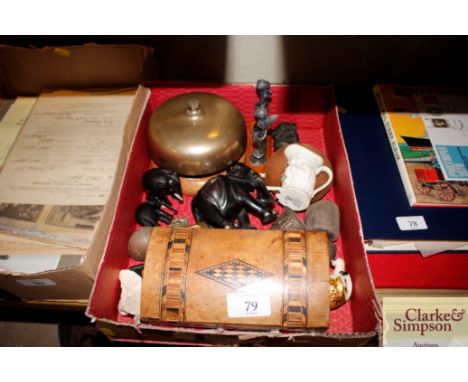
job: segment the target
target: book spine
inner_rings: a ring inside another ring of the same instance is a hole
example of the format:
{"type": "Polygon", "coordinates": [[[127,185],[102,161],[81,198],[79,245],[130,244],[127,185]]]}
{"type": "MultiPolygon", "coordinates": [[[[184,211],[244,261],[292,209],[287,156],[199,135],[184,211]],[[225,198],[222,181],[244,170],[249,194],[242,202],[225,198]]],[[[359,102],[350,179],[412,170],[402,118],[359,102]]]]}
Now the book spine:
{"type": "Polygon", "coordinates": [[[416,202],[416,198],[407,170],[402,154],[400,150],[399,144],[383,99],[379,86],[378,85],[373,88],[374,93],[380,112],[391,147],[397,164],[402,182],[404,186],[405,190],[410,206],[413,206],[416,202]]]}

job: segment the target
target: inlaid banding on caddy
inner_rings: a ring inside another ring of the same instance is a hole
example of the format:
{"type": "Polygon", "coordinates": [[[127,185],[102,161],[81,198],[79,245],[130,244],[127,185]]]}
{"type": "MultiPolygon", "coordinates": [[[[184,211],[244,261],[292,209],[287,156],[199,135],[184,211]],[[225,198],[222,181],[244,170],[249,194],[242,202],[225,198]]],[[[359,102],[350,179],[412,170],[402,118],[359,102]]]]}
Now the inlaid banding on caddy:
{"type": "Polygon", "coordinates": [[[305,232],[297,231],[285,231],[283,236],[284,250],[284,281],[283,306],[283,327],[299,328],[306,327],[307,321],[307,265],[306,242],[306,236],[305,232]]]}
{"type": "Polygon", "coordinates": [[[190,253],[190,249],[192,237],[192,229],[182,228],[173,228],[170,234],[169,242],[167,248],[165,260],[163,283],[161,289],[161,319],[165,321],[176,322],[180,322],[184,320],[186,283],[188,262],[190,253]]]}

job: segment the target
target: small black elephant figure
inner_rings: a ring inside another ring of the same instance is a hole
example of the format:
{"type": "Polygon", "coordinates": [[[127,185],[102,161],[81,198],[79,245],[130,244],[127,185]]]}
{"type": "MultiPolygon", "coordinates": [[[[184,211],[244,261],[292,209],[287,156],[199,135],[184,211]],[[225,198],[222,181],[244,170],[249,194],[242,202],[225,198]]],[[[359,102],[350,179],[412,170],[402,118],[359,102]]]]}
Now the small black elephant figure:
{"type": "Polygon", "coordinates": [[[159,226],[159,222],[170,224],[173,217],[173,213],[177,212],[169,202],[168,195],[173,196],[183,202],[180,180],[178,174],[171,170],[159,168],[154,168],[146,172],[143,176],[143,188],[148,191],[146,199],[137,209],[135,217],[138,223],[143,226],[159,226]],[[161,208],[166,208],[166,211],[161,208]]]}
{"type": "Polygon", "coordinates": [[[247,166],[241,163],[236,163],[229,168],[226,176],[221,175],[213,178],[206,183],[199,191],[192,201],[192,211],[197,222],[202,221],[206,222],[209,227],[220,228],[254,228],[250,225],[249,212],[260,218],[263,224],[268,224],[274,221],[277,217],[277,213],[273,209],[275,200],[265,186],[262,179],[259,174],[247,166]],[[250,194],[255,191],[256,193],[255,198],[250,194]]]}

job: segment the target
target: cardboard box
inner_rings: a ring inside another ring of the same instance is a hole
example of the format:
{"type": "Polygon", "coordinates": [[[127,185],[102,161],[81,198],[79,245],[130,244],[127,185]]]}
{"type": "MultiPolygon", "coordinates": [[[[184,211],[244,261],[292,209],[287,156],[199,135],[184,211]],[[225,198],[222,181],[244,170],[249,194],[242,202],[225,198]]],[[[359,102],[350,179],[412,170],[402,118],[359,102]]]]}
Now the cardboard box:
{"type": "MultiPolygon", "coordinates": [[[[84,46],[50,47],[39,49],[31,49],[7,46],[0,46],[0,97],[7,98],[29,95],[37,95],[46,90],[123,88],[136,87],[143,81],[145,69],[151,57],[151,49],[143,46],[131,45],[101,45],[89,44],[84,46]]],[[[149,94],[147,88],[139,88],[136,94],[131,112],[126,123],[123,142],[111,192],[100,223],[89,248],[85,259],[81,265],[51,271],[32,274],[14,274],[0,273],[0,288],[20,298],[27,299],[87,299],[91,290],[101,257],[105,247],[108,232],[111,225],[125,168],[131,148],[131,144],[149,94]]]]}
{"type": "Polygon", "coordinates": [[[326,198],[334,200],[339,206],[341,213],[341,234],[337,244],[339,256],[344,258],[353,280],[353,295],[350,301],[330,314],[330,325],[328,330],[283,330],[276,328],[255,331],[223,328],[213,329],[191,327],[134,323],[133,318],[119,315],[117,307],[120,295],[119,271],[135,264],[127,255],[127,244],[130,236],[137,227],[134,216],[135,211],[144,196],[140,178],[150,165],[146,135],[150,115],[162,102],[176,95],[189,91],[205,91],[223,96],[235,104],[243,115],[248,126],[252,124],[254,107],[257,100],[254,84],[200,86],[196,84],[155,84],[132,147],[107,244],[99,269],[86,313],[103,331],[109,338],[127,341],[189,345],[251,345],[255,344],[274,345],[290,344],[305,345],[361,345],[378,336],[381,331],[380,307],[376,297],[366,258],[349,165],[337,115],[333,91],[331,87],[322,88],[310,86],[273,86],[273,101],[270,106],[270,113],[280,115],[280,120],[294,122],[298,125],[302,142],[312,144],[326,153],[334,168],[335,179],[331,190],[326,198]]]}

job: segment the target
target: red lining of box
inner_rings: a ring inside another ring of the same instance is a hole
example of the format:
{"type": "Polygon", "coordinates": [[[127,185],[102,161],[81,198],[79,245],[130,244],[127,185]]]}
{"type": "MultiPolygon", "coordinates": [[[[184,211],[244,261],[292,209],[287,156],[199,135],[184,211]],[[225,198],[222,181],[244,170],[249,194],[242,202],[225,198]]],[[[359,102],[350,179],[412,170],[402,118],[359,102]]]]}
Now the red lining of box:
{"type": "Polygon", "coordinates": [[[419,254],[403,253],[393,253],[389,254],[381,253],[368,255],[370,265],[376,288],[431,289],[468,289],[468,255],[461,253],[439,254],[424,258],[419,254]]]}
{"type": "MultiPolygon", "coordinates": [[[[309,86],[273,86],[273,101],[270,106],[270,114],[280,114],[279,122],[285,121],[297,123],[301,142],[312,144],[325,153],[333,163],[335,180],[331,191],[327,194],[326,199],[335,200],[340,207],[342,220],[341,234],[337,244],[339,257],[344,257],[353,279],[354,289],[352,300],[339,309],[331,312],[330,326],[326,333],[335,334],[375,331],[377,324],[374,302],[375,296],[370,278],[365,255],[347,158],[336,112],[332,89],[309,86]]],[[[127,257],[127,245],[128,239],[137,226],[134,217],[134,211],[143,198],[141,177],[150,164],[146,139],[146,132],[151,111],[167,99],[188,91],[205,91],[223,96],[236,105],[243,115],[248,126],[253,120],[253,112],[257,99],[254,85],[185,86],[159,85],[152,90],[149,102],[134,141],[134,145],[130,154],[113,225],[109,237],[107,249],[98,273],[87,313],[96,318],[121,324],[133,324],[133,318],[120,316],[117,311],[117,306],[120,295],[118,272],[136,263],[127,257]]],[[[180,215],[188,215],[190,205],[186,196],[180,215]]],[[[252,218],[252,224],[259,225],[258,219],[252,218]]]]}

